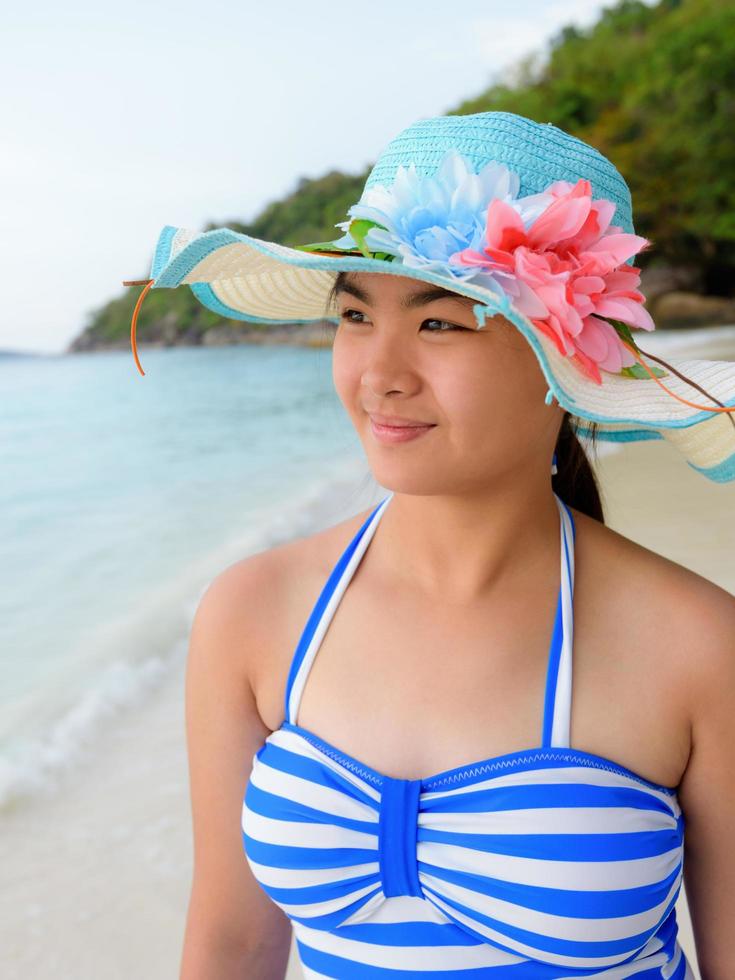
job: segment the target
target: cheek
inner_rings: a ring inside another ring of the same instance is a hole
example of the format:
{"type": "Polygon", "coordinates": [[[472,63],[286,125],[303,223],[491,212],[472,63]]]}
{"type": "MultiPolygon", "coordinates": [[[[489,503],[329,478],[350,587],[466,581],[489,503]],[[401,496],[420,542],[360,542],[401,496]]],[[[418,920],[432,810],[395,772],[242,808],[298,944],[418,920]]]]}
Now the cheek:
{"type": "Polygon", "coordinates": [[[522,439],[526,430],[534,430],[538,424],[540,415],[549,414],[544,398],[548,387],[537,359],[522,336],[509,343],[489,344],[487,348],[453,366],[453,371],[437,374],[435,381],[437,397],[452,415],[452,419],[472,444],[495,443],[506,435],[512,440],[522,439]]]}
{"type": "Polygon", "coordinates": [[[347,411],[351,411],[359,392],[361,375],[361,369],[356,356],[350,356],[338,331],[335,335],[332,347],[332,379],[337,394],[347,411]]]}

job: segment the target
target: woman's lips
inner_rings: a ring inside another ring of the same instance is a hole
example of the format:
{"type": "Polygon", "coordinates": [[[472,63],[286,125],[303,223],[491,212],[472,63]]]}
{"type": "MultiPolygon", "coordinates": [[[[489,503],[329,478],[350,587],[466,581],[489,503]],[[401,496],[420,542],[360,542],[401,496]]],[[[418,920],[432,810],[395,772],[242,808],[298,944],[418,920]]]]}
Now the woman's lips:
{"type": "Polygon", "coordinates": [[[372,432],[379,441],[386,444],[391,444],[405,442],[417,438],[435,427],[433,424],[427,425],[413,423],[393,426],[377,423],[371,416],[370,420],[372,432]]]}

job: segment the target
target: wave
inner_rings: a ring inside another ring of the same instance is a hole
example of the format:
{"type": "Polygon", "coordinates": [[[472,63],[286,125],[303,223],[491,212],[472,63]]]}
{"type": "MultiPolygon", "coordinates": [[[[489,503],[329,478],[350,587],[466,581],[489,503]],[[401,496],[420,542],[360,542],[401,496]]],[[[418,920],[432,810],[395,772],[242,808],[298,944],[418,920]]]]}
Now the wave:
{"type": "Polygon", "coordinates": [[[109,724],[134,723],[134,714],[166,681],[179,676],[184,665],[192,620],[200,599],[212,579],[228,565],[248,555],[334,524],[373,502],[377,488],[362,459],[345,462],[325,466],[326,472],[304,488],[300,487],[287,502],[268,503],[258,514],[246,535],[227,541],[139,600],[132,613],[124,611],[116,622],[100,624],[93,632],[88,649],[80,650],[74,668],[64,667],[63,684],[50,679],[44,688],[4,706],[0,756],[0,815],[34,798],[58,792],[64,782],[97,750],[97,744],[109,724]],[[356,477],[365,476],[366,487],[356,489],[356,477]]]}

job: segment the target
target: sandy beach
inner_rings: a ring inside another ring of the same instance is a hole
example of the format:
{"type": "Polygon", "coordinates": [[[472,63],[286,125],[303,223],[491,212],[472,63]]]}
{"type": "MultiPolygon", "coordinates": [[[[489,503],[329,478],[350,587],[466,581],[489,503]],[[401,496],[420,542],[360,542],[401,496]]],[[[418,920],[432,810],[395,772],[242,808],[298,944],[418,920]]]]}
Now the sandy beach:
{"type": "MultiPolygon", "coordinates": [[[[185,654],[183,646],[171,661],[170,676],[133,712],[119,714],[61,777],[55,790],[18,806],[2,818],[0,849],[4,881],[0,903],[0,947],[3,951],[3,976],[11,980],[177,980],[192,869],[190,820],[183,703],[185,654]]],[[[735,567],[731,559],[735,484],[714,485],[694,472],[666,441],[632,444],[592,459],[600,480],[608,524],[622,534],[687,567],[735,594],[735,567]]],[[[735,359],[733,331],[698,341],[697,356],[735,359]]],[[[694,969],[697,963],[684,891],[677,904],[681,943],[694,969]]],[[[368,488],[362,500],[354,494],[352,513],[376,499],[368,488]]],[[[293,950],[288,980],[301,978],[293,950]]]]}

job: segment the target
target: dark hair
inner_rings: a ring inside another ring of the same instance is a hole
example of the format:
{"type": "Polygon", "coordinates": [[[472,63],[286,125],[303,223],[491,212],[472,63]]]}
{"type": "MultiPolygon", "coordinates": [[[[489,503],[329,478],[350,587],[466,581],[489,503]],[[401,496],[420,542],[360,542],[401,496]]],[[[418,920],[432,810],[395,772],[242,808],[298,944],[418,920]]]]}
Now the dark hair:
{"type": "MultiPolygon", "coordinates": [[[[571,414],[565,410],[556,444],[555,451],[557,458],[557,473],[552,475],[552,488],[566,504],[604,524],[604,514],[597,479],[587,454],[576,433],[571,414]]],[[[592,447],[595,448],[599,427],[594,421],[585,419],[584,424],[589,433],[592,447]]]]}
{"type": "MultiPolygon", "coordinates": [[[[565,411],[555,447],[557,473],[552,475],[552,488],[567,505],[603,523],[604,515],[597,480],[584,448],[577,436],[571,414],[565,411]]],[[[340,271],[337,275],[328,296],[326,309],[328,316],[332,313],[338,290],[346,275],[345,271],[340,271]]],[[[585,419],[584,424],[590,435],[591,443],[594,449],[599,428],[597,423],[585,419]]]]}

